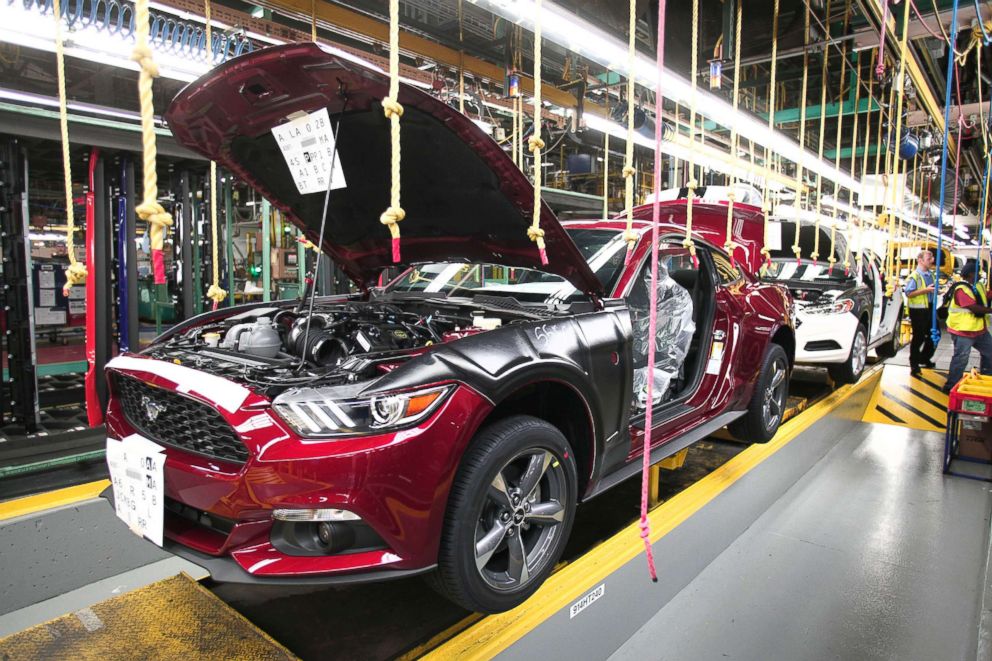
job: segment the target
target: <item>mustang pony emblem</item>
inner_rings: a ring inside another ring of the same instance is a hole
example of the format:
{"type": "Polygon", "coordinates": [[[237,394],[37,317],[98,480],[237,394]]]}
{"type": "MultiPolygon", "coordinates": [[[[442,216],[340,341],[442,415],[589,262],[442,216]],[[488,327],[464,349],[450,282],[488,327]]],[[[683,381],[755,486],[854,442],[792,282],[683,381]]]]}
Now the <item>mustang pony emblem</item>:
{"type": "Polygon", "coordinates": [[[142,396],[141,403],[145,411],[145,415],[149,422],[154,422],[160,414],[166,410],[165,406],[154,401],[149,396],[142,396]]]}

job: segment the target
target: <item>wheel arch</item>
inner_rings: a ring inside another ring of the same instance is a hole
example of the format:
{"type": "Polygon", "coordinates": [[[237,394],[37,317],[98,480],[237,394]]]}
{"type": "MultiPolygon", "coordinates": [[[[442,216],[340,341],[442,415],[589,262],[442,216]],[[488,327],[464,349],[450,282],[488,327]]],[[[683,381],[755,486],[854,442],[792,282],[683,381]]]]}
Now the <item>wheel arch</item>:
{"type": "Polygon", "coordinates": [[[792,328],[783,324],[775,330],[770,339],[771,343],[777,344],[784,349],[788,357],[790,369],[794,366],[795,362],[796,344],[795,334],[792,328]]]}
{"type": "Polygon", "coordinates": [[[514,415],[530,415],[546,421],[559,429],[569,442],[574,453],[579,481],[578,494],[583,494],[593,474],[598,454],[597,431],[591,407],[585,395],[571,383],[555,378],[540,378],[519,385],[499,401],[479,425],[479,430],[501,419],[514,415]],[[584,415],[576,415],[580,410],[584,415]]]}

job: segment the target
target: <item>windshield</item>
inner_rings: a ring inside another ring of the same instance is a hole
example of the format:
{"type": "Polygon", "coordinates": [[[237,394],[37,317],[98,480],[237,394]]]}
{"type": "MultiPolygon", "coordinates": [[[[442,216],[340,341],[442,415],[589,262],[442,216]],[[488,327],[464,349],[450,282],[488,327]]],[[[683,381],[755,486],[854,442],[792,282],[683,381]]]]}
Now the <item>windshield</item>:
{"type": "MultiPolygon", "coordinates": [[[[442,296],[472,296],[479,293],[494,294],[510,294],[521,300],[544,300],[550,298],[565,300],[581,295],[576,288],[560,276],[533,269],[492,264],[476,264],[453,262],[420,264],[405,273],[387,287],[387,292],[413,292],[436,293],[442,296]]],[[[620,276],[627,248],[621,232],[611,229],[571,229],[566,231],[607,292],[612,290],[620,276]]]]}
{"type": "Polygon", "coordinates": [[[845,275],[843,266],[835,265],[831,273],[828,264],[805,261],[799,265],[793,257],[789,259],[773,259],[768,267],[765,277],[772,280],[785,280],[809,282],[842,283],[853,279],[852,275],[845,275]]]}

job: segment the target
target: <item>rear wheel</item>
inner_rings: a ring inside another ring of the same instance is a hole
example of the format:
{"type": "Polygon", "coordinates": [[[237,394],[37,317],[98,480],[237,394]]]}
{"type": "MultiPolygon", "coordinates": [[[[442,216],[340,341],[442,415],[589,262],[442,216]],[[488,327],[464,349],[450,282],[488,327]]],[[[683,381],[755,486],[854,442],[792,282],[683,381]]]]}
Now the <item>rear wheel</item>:
{"type": "Polygon", "coordinates": [[[847,360],[843,363],[828,366],[828,370],[831,377],[837,384],[848,384],[857,382],[861,376],[867,361],[867,351],[868,344],[866,327],[863,323],[859,323],[853,339],[850,353],[847,360]]]}
{"type": "Polygon", "coordinates": [[[491,613],[509,610],[526,600],[551,573],[564,548],[573,521],[577,497],[577,471],[572,451],[566,439],[557,428],[541,419],[522,415],[502,419],[479,433],[464,459],[452,487],[439,553],[438,569],[429,579],[433,587],[449,599],[470,610],[491,613]]]}
{"type": "Polygon", "coordinates": [[[893,329],[892,336],[889,341],[884,343],[876,348],[876,352],[880,358],[890,358],[896,355],[902,345],[900,341],[902,318],[902,312],[900,311],[893,329]]]}
{"type": "Polygon", "coordinates": [[[768,347],[749,406],[745,415],[731,423],[728,428],[732,435],[742,441],[761,443],[769,441],[776,433],[782,421],[788,396],[789,366],[788,358],[785,351],[780,345],[772,343],[768,347]]]}

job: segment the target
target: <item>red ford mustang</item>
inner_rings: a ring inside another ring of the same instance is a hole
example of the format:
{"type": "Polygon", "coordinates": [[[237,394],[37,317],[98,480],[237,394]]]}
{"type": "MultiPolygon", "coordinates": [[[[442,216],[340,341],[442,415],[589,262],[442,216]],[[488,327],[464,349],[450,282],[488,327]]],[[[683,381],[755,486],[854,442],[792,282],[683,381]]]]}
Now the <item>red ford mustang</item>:
{"type": "MultiPolygon", "coordinates": [[[[685,248],[684,200],[663,203],[656,338],[648,338],[650,207],[639,208],[635,229],[642,236],[627,267],[622,220],[558,221],[548,207],[541,211],[549,264],[543,267],[527,232],[533,188],[500,147],[467,118],[433,97],[404,85],[402,256],[409,269],[383,289],[370,286],[391,260],[388,232],[378,220],[389,199],[388,129],[379,103],[388,89],[386,76],[333,51],[309,44],[266,49],[228,62],[182,91],[166,116],[180,142],[228,168],[271,200],[316,243],[326,194],[310,190],[295,155],[282,149],[272,128],[328,116],[338,179],[329,195],[323,250],[360,286],[361,295],[247,305],[200,315],[167,332],[141,353],[119,357],[109,364],[108,453],[117,511],[137,532],[204,566],[220,581],[339,583],[428,574],[434,586],[466,608],[490,613],[511,608],[532,594],[551,572],[565,545],[577,504],[639,472],[646,406],[653,406],[652,460],[660,460],[726,425],[744,440],[767,442],[781,423],[794,347],[788,292],[752,277],[763,237],[760,210],[740,204],[734,211],[735,258],[723,252],[726,206],[701,204],[695,208],[696,269],[685,248]],[[657,365],[649,374],[646,357],[649,341],[657,342],[657,365]],[[654,379],[654,401],[645,398],[648,378],[654,379]]],[[[309,124],[326,143],[328,126],[309,124]]]]}

